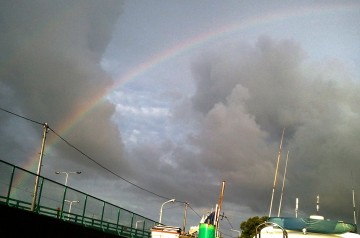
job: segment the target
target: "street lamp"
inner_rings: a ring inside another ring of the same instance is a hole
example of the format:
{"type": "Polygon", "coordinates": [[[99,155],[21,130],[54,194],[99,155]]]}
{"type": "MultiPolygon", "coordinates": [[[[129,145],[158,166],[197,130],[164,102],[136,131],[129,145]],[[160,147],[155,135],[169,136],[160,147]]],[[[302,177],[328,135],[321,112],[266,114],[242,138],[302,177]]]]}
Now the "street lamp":
{"type": "Polygon", "coordinates": [[[160,214],[159,222],[161,225],[162,215],[162,211],[164,204],[171,202],[175,202],[175,199],[170,199],[172,200],[169,200],[165,202],[161,205],[160,214]]]}
{"type": "Polygon", "coordinates": [[[136,220],[135,229],[137,229],[137,224],[140,222],[144,222],[144,220],[138,220],[137,222],[136,220]]]}
{"type": "Polygon", "coordinates": [[[81,172],[80,171],[72,172],[60,172],[56,171],[55,174],[65,174],[66,175],[65,182],[65,186],[67,186],[67,183],[69,174],[81,174],[81,172]]]}
{"type": "Polygon", "coordinates": [[[242,236],[241,235],[241,231],[233,229],[230,230],[237,232],[238,232],[238,237],[242,236]]]}
{"type": "Polygon", "coordinates": [[[69,207],[68,214],[69,212],[68,217],[69,218],[70,218],[71,210],[73,202],[74,203],[79,203],[79,201],[77,200],[69,201],[71,200],[64,200],[64,201],[69,203],[69,207]]]}

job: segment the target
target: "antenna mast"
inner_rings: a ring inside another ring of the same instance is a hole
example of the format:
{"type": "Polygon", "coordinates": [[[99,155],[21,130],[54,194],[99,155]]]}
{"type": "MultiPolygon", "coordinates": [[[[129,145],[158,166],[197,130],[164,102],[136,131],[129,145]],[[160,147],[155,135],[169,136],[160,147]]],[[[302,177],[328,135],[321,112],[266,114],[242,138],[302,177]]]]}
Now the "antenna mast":
{"type": "Polygon", "coordinates": [[[357,224],[356,213],[355,200],[355,196],[353,182],[353,175],[351,170],[352,182],[352,191],[353,207],[354,222],[355,226],[357,224]]]}
{"type": "Polygon", "coordinates": [[[317,205],[316,206],[317,210],[317,214],[319,214],[319,195],[317,195],[317,205]]]}
{"type": "Polygon", "coordinates": [[[287,166],[289,154],[289,150],[287,153],[287,157],[286,162],[284,176],[282,185],[282,189],[281,196],[279,206],[278,213],[278,217],[280,217],[280,213],[282,202],[284,187],[284,185],[286,177],[287,166]]]}
{"type": "Polygon", "coordinates": [[[275,191],[276,181],[278,170],[279,162],[281,153],[283,138],[285,129],[284,127],[282,134],[280,145],[280,146],[277,159],[276,171],[275,174],[273,187],[272,192],[271,202],[270,204],[269,217],[271,217],[271,213],[273,201],[274,193],[275,191]]]}

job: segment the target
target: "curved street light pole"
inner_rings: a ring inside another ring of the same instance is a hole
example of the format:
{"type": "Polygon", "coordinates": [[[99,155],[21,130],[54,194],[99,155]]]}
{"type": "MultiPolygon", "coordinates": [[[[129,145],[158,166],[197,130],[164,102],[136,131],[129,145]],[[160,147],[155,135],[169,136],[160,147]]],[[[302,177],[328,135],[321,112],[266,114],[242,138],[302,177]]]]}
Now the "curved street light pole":
{"type": "Polygon", "coordinates": [[[136,221],[135,225],[135,229],[137,229],[137,224],[141,222],[144,222],[144,220],[139,220],[137,221],[136,221]]]}
{"type": "Polygon", "coordinates": [[[241,235],[241,231],[233,229],[230,230],[237,232],[238,232],[238,237],[242,236],[241,235]]]}
{"type": "Polygon", "coordinates": [[[67,182],[68,180],[69,174],[81,174],[81,171],[69,172],[60,172],[56,171],[55,174],[65,174],[66,175],[65,180],[65,186],[67,186],[67,182]]]}
{"type": "Polygon", "coordinates": [[[160,214],[159,220],[159,224],[161,224],[162,216],[162,212],[163,206],[167,203],[171,202],[175,202],[175,199],[170,199],[172,200],[169,200],[165,202],[161,205],[160,214]]]}
{"type": "Polygon", "coordinates": [[[68,217],[69,220],[70,218],[71,210],[73,202],[74,203],[79,203],[79,201],[77,200],[69,201],[71,200],[64,200],[64,201],[69,203],[69,207],[68,214],[69,212],[68,217]]]}

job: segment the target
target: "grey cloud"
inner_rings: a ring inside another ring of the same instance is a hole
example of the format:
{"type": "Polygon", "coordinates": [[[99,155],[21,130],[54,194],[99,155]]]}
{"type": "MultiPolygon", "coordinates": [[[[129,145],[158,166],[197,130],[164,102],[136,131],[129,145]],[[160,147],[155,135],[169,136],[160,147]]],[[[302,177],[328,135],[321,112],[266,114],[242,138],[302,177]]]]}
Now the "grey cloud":
{"type": "MultiPolygon", "coordinates": [[[[67,134],[61,134],[69,141],[95,159],[107,166],[126,169],[126,161],[124,157],[121,137],[116,127],[112,124],[111,119],[115,109],[113,105],[105,100],[99,101],[100,94],[113,84],[112,79],[103,70],[100,66],[100,61],[105,50],[112,37],[112,31],[122,9],[122,1],[10,1],[1,3],[1,12],[2,20],[0,24],[2,31],[0,48],[3,53],[0,64],[1,69],[0,74],[2,106],[34,120],[41,122],[47,122],[51,128],[60,133],[64,128],[68,127],[67,134]],[[76,125],[70,128],[75,122],[75,114],[91,108],[76,125]]],[[[34,151],[41,138],[42,127],[33,127],[34,148],[24,148],[23,157],[29,158],[29,153],[34,151]]],[[[47,155],[49,160],[52,156],[72,161],[76,159],[62,150],[54,152],[49,150],[47,155]]],[[[11,144],[15,143],[22,147],[25,131],[18,127],[11,132],[18,134],[18,138],[7,142],[11,144]]],[[[49,145],[53,143],[53,138],[49,135],[49,145]]],[[[5,158],[11,161],[15,158],[5,158]]],[[[54,144],[53,150],[57,149],[54,144]]],[[[12,118],[7,120],[18,120],[12,118]]]]}
{"type": "Polygon", "coordinates": [[[354,102],[359,100],[359,83],[351,79],[341,63],[335,61],[323,62],[321,67],[313,67],[319,63],[307,61],[306,54],[297,43],[291,40],[275,40],[262,35],[253,46],[248,44],[212,49],[210,53],[205,53],[198,57],[193,65],[194,78],[197,86],[196,91],[192,99],[194,112],[202,112],[203,117],[198,117],[199,133],[191,143],[195,143],[201,151],[198,158],[216,178],[231,181],[239,190],[233,194],[227,194],[230,203],[240,200],[243,205],[248,205],[258,214],[267,215],[282,130],[286,127],[277,181],[275,200],[278,201],[284,171],[286,152],[289,151],[289,161],[285,192],[286,196],[284,210],[289,214],[293,214],[295,197],[300,197],[302,211],[309,215],[315,212],[314,202],[317,195],[321,197],[326,215],[338,219],[337,215],[351,221],[351,183],[359,177],[355,171],[352,179],[350,172],[358,169],[358,150],[355,144],[359,139],[359,123],[356,119],[360,114],[360,107],[354,102]]]}
{"type": "MultiPolygon", "coordinates": [[[[192,69],[195,91],[191,98],[179,88],[171,101],[179,103],[174,111],[170,108],[165,114],[170,117],[157,120],[126,115],[130,119],[126,122],[124,115],[114,115],[115,106],[107,100],[100,101],[62,136],[102,164],[141,186],[162,195],[188,201],[196,211],[210,209],[217,202],[221,180],[227,181],[224,199],[224,213],[230,212],[237,218],[246,219],[251,215],[267,215],[282,129],[286,127],[273,211],[277,210],[281,178],[283,174],[286,151],[290,153],[283,206],[284,215],[292,215],[296,196],[300,199],[301,213],[308,215],[315,212],[315,197],[319,194],[321,198],[321,210],[325,217],[352,221],[351,184],[359,179],[358,146],[360,126],[359,121],[359,83],[346,70],[346,66],[335,60],[324,62],[310,62],[299,44],[292,40],[276,40],[263,35],[255,43],[235,42],[204,52],[193,60],[192,69]],[[125,150],[119,130],[115,123],[124,124],[139,134],[140,139],[125,150]]],[[[41,122],[47,122],[56,130],[60,130],[65,120],[81,110],[105,89],[112,85],[112,80],[100,66],[105,49],[112,36],[112,30],[122,9],[122,1],[14,1],[2,2],[0,9],[2,35],[0,45],[0,98],[2,107],[41,122]]],[[[50,162],[55,169],[63,166],[88,168],[96,182],[90,184],[83,182],[83,188],[95,192],[95,187],[101,187],[100,196],[115,198],[124,197],[123,202],[157,218],[162,199],[153,200],[128,184],[97,180],[100,169],[49,133],[49,143],[52,149],[46,151],[44,169],[50,162]],[[117,191],[128,191],[116,196],[117,191]]],[[[0,145],[3,159],[17,163],[22,160],[28,160],[39,150],[42,130],[40,126],[0,113],[2,141],[0,145]]],[[[149,99],[162,102],[166,101],[157,86],[156,93],[148,93],[154,81],[146,79],[139,97],[145,102],[149,99]]],[[[127,91],[129,106],[135,102],[130,100],[134,93],[127,91]]],[[[177,85],[169,85],[171,93],[177,85]]],[[[79,180],[91,176],[85,173],[79,180]]],[[[198,223],[198,216],[191,220],[198,223]]]]}

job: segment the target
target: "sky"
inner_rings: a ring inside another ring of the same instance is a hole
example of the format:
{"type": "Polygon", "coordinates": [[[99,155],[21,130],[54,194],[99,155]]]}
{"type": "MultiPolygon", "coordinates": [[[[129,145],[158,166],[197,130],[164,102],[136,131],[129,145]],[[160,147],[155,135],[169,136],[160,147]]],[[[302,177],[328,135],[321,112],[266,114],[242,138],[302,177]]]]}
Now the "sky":
{"type": "MultiPolygon", "coordinates": [[[[242,221],[254,216],[277,215],[280,207],[281,216],[295,216],[295,200],[299,199],[298,215],[306,217],[316,213],[316,196],[320,197],[320,214],[326,218],[354,222],[352,191],[355,195],[356,210],[360,205],[359,168],[360,142],[360,1],[309,1],[305,0],[291,1],[239,1],[141,0],[125,1],[67,0],[59,1],[37,0],[32,1],[19,0],[0,2],[0,51],[0,107],[34,121],[48,124],[56,133],[95,161],[90,159],[67,145],[55,133],[48,132],[41,172],[43,176],[58,182],[64,182],[64,176],[55,175],[54,171],[82,171],[80,175],[70,175],[68,182],[69,186],[158,221],[161,204],[174,197],[178,202],[167,204],[164,208],[162,220],[164,224],[183,227],[184,200],[191,206],[187,213],[187,228],[198,225],[201,216],[214,209],[219,200],[222,182],[226,181],[221,209],[227,219],[221,221],[220,226],[226,236],[235,237],[242,221]]],[[[36,173],[43,130],[43,126],[0,110],[0,159],[36,173]]]]}

